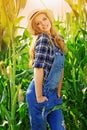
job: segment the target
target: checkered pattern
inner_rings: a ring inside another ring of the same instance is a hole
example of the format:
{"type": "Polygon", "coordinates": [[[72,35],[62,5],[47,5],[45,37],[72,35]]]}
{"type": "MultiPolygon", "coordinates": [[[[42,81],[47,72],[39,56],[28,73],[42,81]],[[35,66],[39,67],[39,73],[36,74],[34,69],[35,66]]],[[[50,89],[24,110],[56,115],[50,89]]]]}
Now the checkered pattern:
{"type": "Polygon", "coordinates": [[[62,53],[60,49],[53,43],[55,43],[54,38],[51,34],[50,37],[52,41],[52,43],[50,43],[50,39],[49,39],[48,35],[44,34],[42,34],[37,38],[36,42],[35,51],[35,57],[33,67],[36,68],[44,68],[44,81],[46,79],[49,73],[54,59],[55,53],[57,53],[61,54],[62,53]]]}

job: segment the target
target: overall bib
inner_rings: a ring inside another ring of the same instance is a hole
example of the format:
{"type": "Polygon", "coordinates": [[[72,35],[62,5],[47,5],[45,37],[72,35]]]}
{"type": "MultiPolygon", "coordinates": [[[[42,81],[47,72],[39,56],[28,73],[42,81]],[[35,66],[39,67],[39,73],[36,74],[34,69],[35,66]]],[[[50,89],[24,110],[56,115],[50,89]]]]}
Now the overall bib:
{"type": "Polygon", "coordinates": [[[32,80],[27,90],[26,95],[26,101],[28,105],[28,109],[29,113],[31,126],[31,130],[46,130],[46,123],[48,122],[50,126],[50,129],[53,130],[65,130],[64,124],[64,120],[62,112],[62,110],[60,109],[52,111],[52,110],[54,107],[59,105],[62,104],[62,96],[59,100],[58,97],[57,93],[58,85],[58,84],[60,80],[63,68],[64,68],[64,55],[62,54],[57,54],[56,52],[54,59],[51,69],[47,78],[44,84],[43,89],[43,95],[47,97],[48,99],[48,101],[45,101],[41,103],[38,103],[36,99],[35,91],[35,87],[34,80],[32,80]]]}

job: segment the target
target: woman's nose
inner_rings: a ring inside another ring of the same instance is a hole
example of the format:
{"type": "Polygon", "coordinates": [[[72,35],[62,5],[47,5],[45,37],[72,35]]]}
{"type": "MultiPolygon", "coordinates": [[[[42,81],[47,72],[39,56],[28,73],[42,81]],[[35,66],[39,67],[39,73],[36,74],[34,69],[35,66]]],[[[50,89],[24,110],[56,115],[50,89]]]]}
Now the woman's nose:
{"type": "Polygon", "coordinates": [[[44,27],[45,23],[45,22],[41,22],[41,23],[44,27]]]}

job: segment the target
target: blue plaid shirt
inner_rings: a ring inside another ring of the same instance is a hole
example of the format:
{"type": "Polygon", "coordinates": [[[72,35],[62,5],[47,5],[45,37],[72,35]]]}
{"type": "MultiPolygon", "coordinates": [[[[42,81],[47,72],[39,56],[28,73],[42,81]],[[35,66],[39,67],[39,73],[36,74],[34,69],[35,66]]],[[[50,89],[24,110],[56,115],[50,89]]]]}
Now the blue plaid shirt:
{"type": "Polygon", "coordinates": [[[49,35],[43,34],[42,34],[37,38],[36,42],[35,51],[35,57],[33,67],[36,68],[44,68],[44,81],[46,79],[50,71],[52,64],[54,60],[55,53],[63,54],[61,50],[54,44],[55,42],[54,37],[51,35],[50,34],[51,41],[50,40],[48,36],[49,35]],[[52,40],[52,43],[49,42],[51,42],[52,40]]]}

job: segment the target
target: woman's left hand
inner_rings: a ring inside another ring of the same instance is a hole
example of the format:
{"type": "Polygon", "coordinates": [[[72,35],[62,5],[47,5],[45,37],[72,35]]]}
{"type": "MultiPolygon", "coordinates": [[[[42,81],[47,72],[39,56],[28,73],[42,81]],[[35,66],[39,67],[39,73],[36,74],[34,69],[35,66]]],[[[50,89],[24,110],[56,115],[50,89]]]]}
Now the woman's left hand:
{"type": "Polygon", "coordinates": [[[62,94],[58,93],[58,99],[60,99],[61,95],[62,94]]]}

